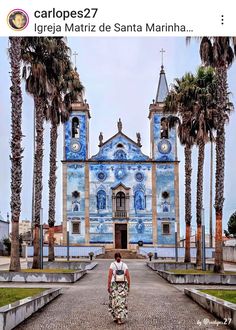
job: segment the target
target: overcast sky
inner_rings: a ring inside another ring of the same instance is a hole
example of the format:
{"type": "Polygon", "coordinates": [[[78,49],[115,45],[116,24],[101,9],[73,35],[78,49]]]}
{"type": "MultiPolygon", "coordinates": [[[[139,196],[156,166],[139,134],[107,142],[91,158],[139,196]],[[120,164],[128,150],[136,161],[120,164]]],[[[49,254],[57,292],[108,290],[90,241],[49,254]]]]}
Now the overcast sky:
{"type": "MultiPolygon", "coordinates": [[[[91,113],[90,128],[90,156],[98,152],[98,135],[103,131],[104,141],[117,132],[117,119],[122,118],[124,133],[136,140],[136,132],[141,132],[142,142],[142,150],[145,154],[150,155],[150,142],[148,113],[149,105],[156,94],[161,62],[160,48],[165,48],[164,64],[168,85],[170,85],[176,77],[180,77],[187,71],[195,72],[200,63],[198,42],[194,39],[188,47],[184,38],[163,37],[157,38],[142,37],[124,38],[119,37],[93,38],[68,38],[68,43],[72,50],[78,52],[77,65],[81,80],[86,90],[86,98],[90,106],[91,113]]],[[[1,113],[0,130],[0,153],[1,157],[0,166],[0,210],[4,218],[10,210],[10,123],[11,117],[9,63],[7,52],[8,38],[0,38],[0,65],[1,69],[0,84],[0,109],[1,113]]],[[[32,162],[33,134],[33,103],[32,98],[24,93],[23,114],[23,132],[25,136],[23,140],[24,149],[23,172],[22,208],[21,219],[31,219],[32,162]]],[[[235,167],[236,165],[235,138],[236,117],[234,112],[226,129],[226,158],[225,181],[224,229],[226,229],[229,217],[236,209],[236,199],[234,189],[236,185],[235,167]]],[[[49,143],[49,125],[45,124],[45,129],[43,199],[44,221],[47,222],[48,199],[49,143]]],[[[62,220],[62,210],[61,165],[63,142],[62,130],[60,129],[58,152],[58,175],[56,214],[57,224],[62,220]]],[[[180,162],[180,209],[181,235],[185,232],[184,217],[184,165],[183,148],[178,146],[178,155],[180,162]]],[[[209,146],[207,146],[204,173],[204,202],[206,227],[208,231],[209,211],[209,146]]],[[[193,156],[193,162],[194,166],[192,188],[193,198],[192,218],[193,230],[196,228],[195,221],[196,167],[197,161],[197,151],[194,147],[193,156]]],[[[235,105],[236,67],[236,62],[229,71],[229,88],[232,94],[232,100],[235,105]]],[[[213,209],[213,225],[215,214],[213,209]]],[[[24,83],[21,87],[24,91],[24,83]]]]}

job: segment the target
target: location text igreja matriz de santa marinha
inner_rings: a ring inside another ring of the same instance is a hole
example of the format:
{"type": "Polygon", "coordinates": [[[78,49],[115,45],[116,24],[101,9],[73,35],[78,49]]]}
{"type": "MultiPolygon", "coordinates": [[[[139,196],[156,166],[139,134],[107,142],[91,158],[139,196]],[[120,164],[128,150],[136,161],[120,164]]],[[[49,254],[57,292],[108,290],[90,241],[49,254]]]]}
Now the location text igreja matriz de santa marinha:
{"type": "Polygon", "coordinates": [[[88,24],[76,24],[72,23],[54,24],[41,25],[35,23],[34,28],[35,32],[38,34],[48,33],[52,34],[64,32],[70,33],[77,32],[79,33],[84,32],[94,33],[99,32],[187,32],[190,30],[184,25],[179,24],[175,23],[169,24],[167,23],[163,24],[147,23],[142,25],[140,24],[133,24],[127,25],[116,23],[111,25],[103,23],[99,25],[87,23],[88,24]]]}

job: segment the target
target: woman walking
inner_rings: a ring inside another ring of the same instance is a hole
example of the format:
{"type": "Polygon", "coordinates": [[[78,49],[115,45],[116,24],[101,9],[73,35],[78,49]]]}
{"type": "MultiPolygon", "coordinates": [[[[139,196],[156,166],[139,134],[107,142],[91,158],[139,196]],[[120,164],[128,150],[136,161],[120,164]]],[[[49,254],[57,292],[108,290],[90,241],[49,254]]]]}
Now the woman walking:
{"type": "Polygon", "coordinates": [[[109,304],[109,311],[110,311],[114,321],[120,324],[124,323],[124,322],[127,317],[127,297],[130,287],[130,276],[127,265],[121,261],[121,253],[115,253],[115,261],[111,263],[109,270],[108,279],[109,304]]]}

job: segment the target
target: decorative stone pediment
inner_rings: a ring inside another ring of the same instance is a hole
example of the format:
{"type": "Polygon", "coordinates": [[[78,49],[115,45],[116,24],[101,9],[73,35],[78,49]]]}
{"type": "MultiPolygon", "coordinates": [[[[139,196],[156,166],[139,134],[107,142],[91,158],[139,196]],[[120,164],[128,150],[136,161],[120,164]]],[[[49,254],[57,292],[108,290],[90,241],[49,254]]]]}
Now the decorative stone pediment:
{"type": "Polygon", "coordinates": [[[116,134],[101,145],[100,148],[99,152],[95,155],[90,158],[93,160],[99,160],[97,161],[106,160],[129,161],[129,160],[133,161],[148,160],[150,158],[142,153],[140,145],[121,132],[119,132],[116,134]]]}
{"type": "Polygon", "coordinates": [[[120,183],[119,183],[112,187],[110,188],[114,191],[118,191],[118,190],[120,191],[129,192],[130,188],[125,186],[121,181],[120,183]]]}

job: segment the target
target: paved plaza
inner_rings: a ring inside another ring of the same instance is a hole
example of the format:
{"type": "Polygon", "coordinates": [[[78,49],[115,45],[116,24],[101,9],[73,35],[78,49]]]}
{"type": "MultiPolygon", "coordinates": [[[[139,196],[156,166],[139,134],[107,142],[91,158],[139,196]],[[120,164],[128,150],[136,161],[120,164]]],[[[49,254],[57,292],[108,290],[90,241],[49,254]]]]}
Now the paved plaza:
{"type": "MultiPolygon", "coordinates": [[[[108,310],[107,275],[108,270],[111,260],[97,260],[98,266],[91,271],[83,278],[75,284],[27,284],[28,287],[63,287],[63,294],[51,303],[42,309],[16,328],[22,330],[55,329],[75,330],[76,329],[124,329],[161,329],[165,330],[172,329],[229,329],[224,325],[216,325],[216,323],[205,325],[202,324],[208,322],[217,322],[214,316],[207,312],[182,293],[184,286],[178,285],[175,286],[168,283],[153,271],[148,268],[145,260],[126,260],[131,274],[131,289],[128,302],[129,313],[127,323],[123,325],[118,325],[113,322],[108,310]],[[202,322],[201,327],[198,322],[202,322]]],[[[14,287],[19,285],[14,283],[7,285],[14,287]]],[[[216,286],[206,286],[209,287],[218,287],[216,286]]]]}

